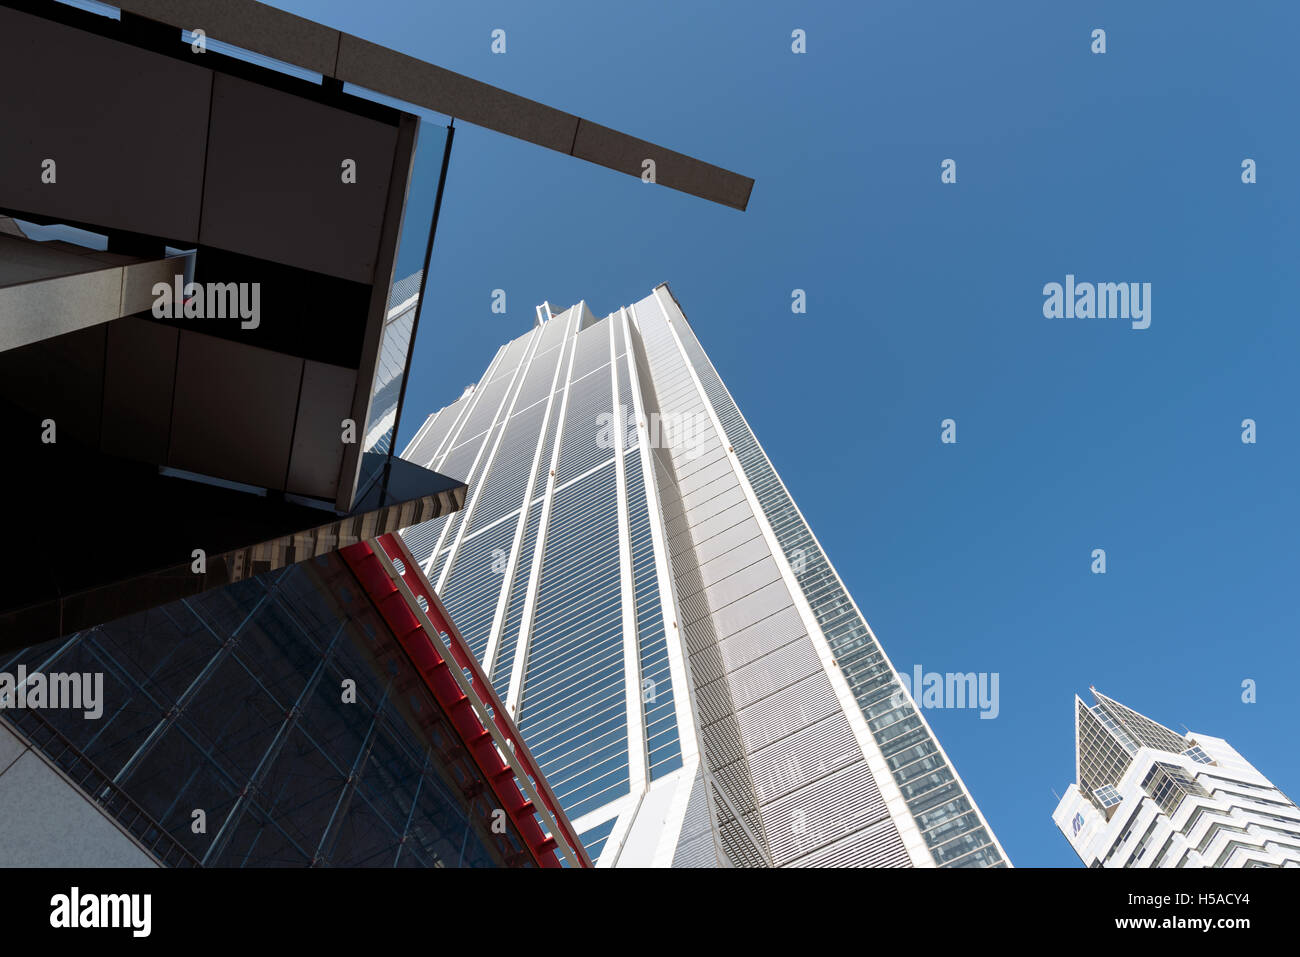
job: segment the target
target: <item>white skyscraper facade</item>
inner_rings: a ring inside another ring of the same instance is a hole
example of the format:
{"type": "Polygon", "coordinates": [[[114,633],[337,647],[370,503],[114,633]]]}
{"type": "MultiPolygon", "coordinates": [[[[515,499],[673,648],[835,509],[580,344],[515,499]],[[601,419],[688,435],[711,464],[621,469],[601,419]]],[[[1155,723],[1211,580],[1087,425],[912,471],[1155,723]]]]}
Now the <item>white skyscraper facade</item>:
{"type": "Polygon", "coordinates": [[[405,539],[518,724],[534,756],[598,866],[1008,866],[1002,849],[750,430],[666,285],[639,302],[598,320],[583,303],[557,314],[543,304],[532,331],[501,347],[480,382],[426,421],[402,455],[469,484],[466,506],[454,515],[405,530],[405,539]]]}
{"type": "Polygon", "coordinates": [[[1076,696],[1076,781],[1060,801],[1052,817],[1086,865],[1093,867],[1223,867],[1300,867],[1300,808],[1222,739],[1197,733],[1180,735],[1093,690],[1096,703],[1090,706],[1076,696]]]}

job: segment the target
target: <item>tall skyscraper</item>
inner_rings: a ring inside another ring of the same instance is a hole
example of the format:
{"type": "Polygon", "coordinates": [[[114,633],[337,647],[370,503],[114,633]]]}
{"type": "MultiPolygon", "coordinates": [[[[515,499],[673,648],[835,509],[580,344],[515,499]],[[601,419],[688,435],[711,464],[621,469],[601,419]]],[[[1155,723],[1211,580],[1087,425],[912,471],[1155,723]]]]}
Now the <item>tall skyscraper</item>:
{"type": "Polygon", "coordinates": [[[1060,801],[1052,818],[1089,867],[1300,867],[1300,809],[1223,739],[1197,733],[1180,735],[1092,689],[1096,702],[1092,707],[1076,696],[1076,781],[1060,801]]]}
{"type": "Polygon", "coordinates": [[[405,530],[404,536],[492,681],[594,860],[618,866],[1006,866],[1004,853],[736,406],[666,284],[641,301],[598,320],[583,303],[555,315],[544,303],[532,331],[501,347],[479,383],[426,421],[402,454],[412,461],[468,482],[471,490],[461,513],[405,530]]]}

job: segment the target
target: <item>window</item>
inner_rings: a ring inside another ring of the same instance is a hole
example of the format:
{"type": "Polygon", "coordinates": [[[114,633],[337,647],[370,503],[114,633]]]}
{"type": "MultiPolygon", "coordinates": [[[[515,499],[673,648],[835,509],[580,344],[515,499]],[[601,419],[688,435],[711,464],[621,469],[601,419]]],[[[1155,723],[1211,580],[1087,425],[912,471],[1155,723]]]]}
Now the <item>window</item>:
{"type": "Polygon", "coordinates": [[[1209,797],[1208,791],[1179,766],[1156,762],[1143,780],[1142,786],[1145,791],[1165,814],[1172,815],[1181,804],[1184,798],[1190,795],[1209,797]]]}
{"type": "Polygon", "coordinates": [[[1150,842],[1153,833],[1157,825],[1160,821],[1160,816],[1155,816],[1144,832],[1126,866],[1132,866],[1142,859],[1150,842]]]}
{"type": "Polygon", "coordinates": [[[1108,809],[1121,803],[1122,798],[1113,785],[1106,784],[1094,790],[1094,794],[1103,810],[1108,809]]]}

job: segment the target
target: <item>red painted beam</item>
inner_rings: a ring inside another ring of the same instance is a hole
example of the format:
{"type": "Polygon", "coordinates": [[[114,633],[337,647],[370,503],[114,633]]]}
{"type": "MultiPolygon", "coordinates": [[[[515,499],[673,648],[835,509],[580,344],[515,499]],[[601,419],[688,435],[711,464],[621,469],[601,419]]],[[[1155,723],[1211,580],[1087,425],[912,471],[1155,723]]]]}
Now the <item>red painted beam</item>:
{"type": "Polygon", "coordinates": [[[449,638],[448,644],[453,656],[461,666],[471,672],[473,688],[483,702],[487,704],[502,735],[514,745],[515,756],[534,783],[539,795],[569,844],[576,852],[584,867],[594,866],[573,831],[554,794],[494,689],[420,568],[400,537],[394,534],[384,534],[375,540],[395,563],[399,561],[404,569],[403,580],[415,595],[423,597],[428,604],[427,614],[434,625],[449,638]]]}
{"type": "Polygon", "coordinates": [[[479,701],[491,708],[494,720],[505,739],[515,744],[515,757],[534,781],[537,790],[584,867],[593,866],[573,834],[566,817],[557,810],[554,799],[499,700],[404,544],[394,535],[384,535],[377,541],[392,561],[401,563],[403,579],[412,593],[428,602],[426,613],[433,625],[445,636],[453,661],[445,661],[375,554],[371,542],[362,542],[340,550],[340,555],[388,625],[494,793],[500,805],[514,823],[535,862],[542,867],[562,867],[554,838],[546,835],[535,818],[535,806],[525,797],[510,767],[503,760],[474,706],[461,690],[449,669],[454,666],[470,671],[471,687],[479,701]]]}

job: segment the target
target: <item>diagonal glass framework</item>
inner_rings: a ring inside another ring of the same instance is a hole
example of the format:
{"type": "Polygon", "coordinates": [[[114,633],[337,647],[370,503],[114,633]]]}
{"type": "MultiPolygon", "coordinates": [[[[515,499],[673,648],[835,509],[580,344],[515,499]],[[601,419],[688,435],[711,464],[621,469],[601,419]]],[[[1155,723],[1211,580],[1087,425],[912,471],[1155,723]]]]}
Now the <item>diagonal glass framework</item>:
{"type": "Polygon", "coordinates": [[[85,720],[79,711],[9,710],[4,716],[165,864],[181,866],[346,866],[457,867],[532,864],[515,828],[494,829],[489,790],[435,703],[336,554],[331,554],[19,652],[0,662],[0,671],[103,673],[105,710],[100,720],[85,720]]]}
{"type": "Polygon", "coordinates": [[[1184,754],[1188,748],[1188,740],[1167,728],[1092,689],[1096,704],[1089,706],[1081,699],[1076,697],[1077,779],[1081,788],[1098,807],[1105,811],[1110,805],[1105,796],[1116,787],[1131,765],[1140,747],[1145,747],[1174,754],[1184,754]]]}

